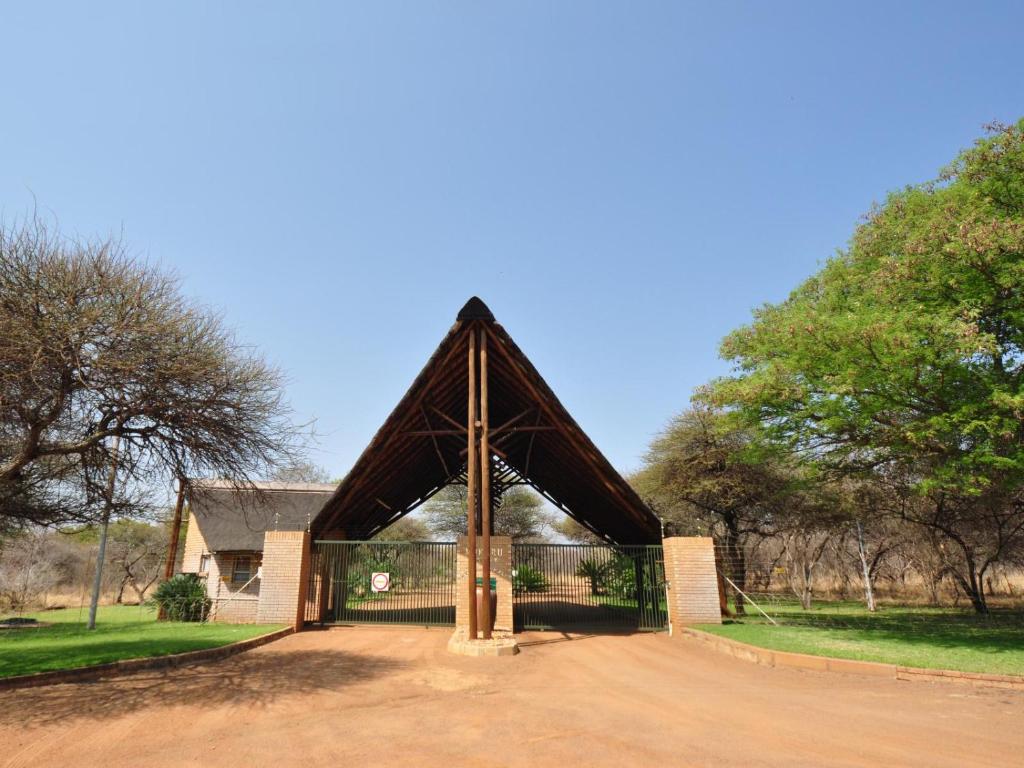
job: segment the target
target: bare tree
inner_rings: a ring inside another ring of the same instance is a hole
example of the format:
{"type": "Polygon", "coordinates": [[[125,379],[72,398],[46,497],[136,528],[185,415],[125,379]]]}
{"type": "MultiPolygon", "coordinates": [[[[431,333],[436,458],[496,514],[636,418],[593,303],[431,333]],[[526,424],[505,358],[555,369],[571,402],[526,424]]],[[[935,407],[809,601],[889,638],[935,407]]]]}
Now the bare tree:
{"type": "Polygon", "coordinates": [[[160,576],[167,534],[163,528],[135,520],[124,519],[116,522],[110,526],[107,560],[119,575],[119,583],[115,602],[121,603],[126,588],[131,587],[140,603],[145,598],[145,594],[160,576]]]}
{"type": "Polygon", "coordinates": [[[327,484],[331,482],[330,475],[327,470],[307,460],[301,460],[280,467],[272,474],[271,479],[279,482],[327,484]]]}
{"type": "MultiPolygon", "coordinates": [[[[195,475],[228,477],[242,484],[269,473],[274,464],[294,462],[298,432],[281,397],[282,375],[253,351],[239,343],[217,315],[182,297],[176,277],[130,257],[118,240],[81,241],[67,238],[37,218],[0,229],[0,525],[93,520],[103,504],[113,439],[118,437],[118,488],[195,475]]],[[[121,497],[119,506],[131,506],[121,497]]]]}
{"type": "Polygon", "coordinates": [[[47,532],[39,528],[32,528],[5,542],[0,553],[0,604],[9,609],[20,611],[36,602],[41,595],[58,584],[60,580],[60,573],[47,532]]]}

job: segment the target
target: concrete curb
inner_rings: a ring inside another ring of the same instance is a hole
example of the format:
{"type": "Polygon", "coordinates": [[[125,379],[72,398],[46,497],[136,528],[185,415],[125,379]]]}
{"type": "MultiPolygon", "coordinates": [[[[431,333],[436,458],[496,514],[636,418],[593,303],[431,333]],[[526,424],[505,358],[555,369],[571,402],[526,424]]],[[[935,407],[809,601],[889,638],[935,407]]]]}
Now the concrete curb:
{"type": "Polygon", "coordinates": [[[842,659],[762,648],[691,628],[684,627],[681,634],[695,639],[719,652],[741,659],[766,666],[879,677],[908,681],[951,682],[986,687],[1024,691],[1024,676],[990,674],[910,667],[884,663],[842,659]]]}
{"type": "Polygon", "coordinates": [[[117,677],[145,670],[177,667],[197,663],[222,659],[270,643],[294,632],[292,626],[265,634],[218,647],[160,656],[129,659],[73,669],[47,671],[24,675],[0,678],[0,691],[59,684],[85,682],[104,677],[117,677]]]}

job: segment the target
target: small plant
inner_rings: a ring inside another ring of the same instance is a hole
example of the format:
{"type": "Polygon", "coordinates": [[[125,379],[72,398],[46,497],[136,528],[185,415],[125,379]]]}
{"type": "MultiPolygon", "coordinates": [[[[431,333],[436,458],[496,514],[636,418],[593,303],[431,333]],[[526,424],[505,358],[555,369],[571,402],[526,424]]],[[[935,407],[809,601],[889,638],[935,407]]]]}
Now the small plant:
{"type": "Polygon", "coordinates": [[[540,571],[528,565],[519,565],[513,575],[513,589],[516,594],[521,594],[525,592],[545,592],[548,588],[548,581],[540,571]]]}
{"type": "Polygon", "coordinates": [[[179,574],[160,584],[156,590],[153,598],[167,619],[172,621],[199,622],[206,618],[210,605],[203,582],[194,574],[179,574]]]}
{"type": "Polygon", "coordinates": [[[605,593],[605,580],[608,568],[606,564],[602,564],[591,558],[587,558],[580,561],[576,569],[576,575],[589,580],[592,595],[596,596],[605,593]]]}

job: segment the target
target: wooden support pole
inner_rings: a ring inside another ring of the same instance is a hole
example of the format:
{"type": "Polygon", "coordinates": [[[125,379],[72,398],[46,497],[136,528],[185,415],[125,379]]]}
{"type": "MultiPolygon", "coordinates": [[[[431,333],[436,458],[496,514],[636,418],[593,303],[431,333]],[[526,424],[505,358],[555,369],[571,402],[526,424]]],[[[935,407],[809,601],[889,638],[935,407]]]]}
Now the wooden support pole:
{"type": "Polygon", "coordinates": [[[170,579],[173,575],[179,544],[184,502],[186,490],[186,480],[182,477],[178,477],[178,489],[173,519],[171,525],[167,556],[164,571],[164,579],[170,579]]]}
{"type": "Polygon", "coordinates": [[[482,603],[483,615],[480,619],[485,640],[491,638],[490,580],[491,572],[491,544],[492,504],[490,483],[491,477],[491,465],[489,443],[489,417],[487,335],[485,328],[480,328],[480,455],[479,468],[481,480],[480,492],[482,540],[482,555],[483,599],[482,603]]]}
{"type": "Polygon", "coordinates": [[[469,598],[468,607],[468,637],[475,640],[477,636],[476,563],[477,454],[476,449],[477,393],[476,370],[476,330],[471,329],[469,335],[468,369],[467,466],[467,577],[469,598]]]}

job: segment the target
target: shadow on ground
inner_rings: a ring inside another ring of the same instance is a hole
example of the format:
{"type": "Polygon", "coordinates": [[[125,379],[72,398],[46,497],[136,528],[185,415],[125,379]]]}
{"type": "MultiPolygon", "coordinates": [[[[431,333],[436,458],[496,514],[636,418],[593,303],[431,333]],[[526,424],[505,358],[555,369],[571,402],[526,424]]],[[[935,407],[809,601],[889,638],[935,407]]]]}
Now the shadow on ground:
{"type": "Polygon", "coordinates": [[[335,691],[394,673],[402,667],[400,663],[378,657],[341,651],[299,650],[292,651],[250,652],[218,662],[175,669],[155,670],[88,682],[40,687],[0,692],[0,724],[31,728],[78,719],[104,720],[147,708],[202,704],[212,707],[225,704],[235,707],[264,707],[281,698],[305,692],[335,691]]]}

